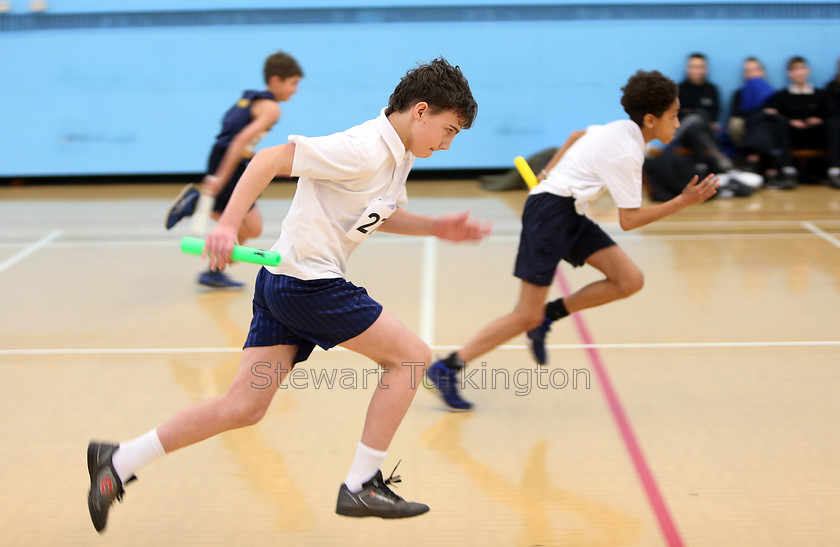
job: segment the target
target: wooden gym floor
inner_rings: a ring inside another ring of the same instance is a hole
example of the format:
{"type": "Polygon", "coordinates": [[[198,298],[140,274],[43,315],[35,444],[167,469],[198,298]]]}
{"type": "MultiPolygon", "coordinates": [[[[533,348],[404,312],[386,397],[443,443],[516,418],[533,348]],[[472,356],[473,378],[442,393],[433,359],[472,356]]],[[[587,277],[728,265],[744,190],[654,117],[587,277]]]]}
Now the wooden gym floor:
{"type": "MultiPolygon", "coordinates": [[[[333,515],[336,494],[352,460],[375,375],[373,364],[347,351],[315,351],[294,384],[279,392],[266,418],[255,427],[225,434],[151,463],[112,511],[106,533],[99,538],[87,517],[85,448],[91,438],[120,441],[145,433],[182,407],[227,389],[248,326],[255,265],[236,265],[232,276],[248,283],[245,291],[212,292],[195,285],[200,260],[179,254],[177,241],[189,228],[164,231],[163,215],[180,184],[0,187],[0,409],[4,432],[0,458],[0,543],[7,545],[604,545],[840,545],[840,315],[840,191],[814,186],[707,203],[635,232],[621,233],[610,198],[601,198],[592,212],[646,273],[646,288],[632,298],[568,317],[551,330],[549,367],[537,372],[521,336],[474,363],[465,396],[477,405],[471,414],[448,413],[433,393],[421,389],[388,454],[385,474],[401,459],[399,494],[431,505],[428,515],[402,521],[354,520],[333,515]]],[[[440,357],[513,306],[519,284],[511,274],[525,192],[484,193],[475,181],[410,182],[408,210],[434,214],[465,209],[495,223],[493,237],[478,245],[452,245],[431,239],[376,234],[351,259],[349,275],[426,340],[440,357]]],[[[289,183],[272,185],[260,201],[267,228],[255,245],[271,246],[295,188],[289,183]]],[[[594,270],[562,267],[552,297],[596,278],[594,270]]]]}

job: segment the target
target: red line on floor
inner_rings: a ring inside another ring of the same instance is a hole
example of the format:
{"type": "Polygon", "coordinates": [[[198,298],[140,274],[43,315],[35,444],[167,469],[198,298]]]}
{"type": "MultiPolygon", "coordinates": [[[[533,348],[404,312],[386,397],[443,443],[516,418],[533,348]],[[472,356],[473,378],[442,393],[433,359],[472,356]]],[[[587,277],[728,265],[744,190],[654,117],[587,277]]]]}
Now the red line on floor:
{"type": "MultiPolygon", "coordinates": [[[[651,471],[646,461],[639,443],[634,433],[597,349],[589,346],[586,350],[588,355],[606,397],[609,407],[648,499],[667,544],[672,547],[680,547],[684,545],[651,471]]],[[[579,313],[570,315],[575,324],[580,337],[584,344],[593,345],[594,341],[587,327],[579,313]]],[[[555,278],[564,295],[568,295],[571,291],[567,281],[560,268],[558,267],[555,278]]]]}

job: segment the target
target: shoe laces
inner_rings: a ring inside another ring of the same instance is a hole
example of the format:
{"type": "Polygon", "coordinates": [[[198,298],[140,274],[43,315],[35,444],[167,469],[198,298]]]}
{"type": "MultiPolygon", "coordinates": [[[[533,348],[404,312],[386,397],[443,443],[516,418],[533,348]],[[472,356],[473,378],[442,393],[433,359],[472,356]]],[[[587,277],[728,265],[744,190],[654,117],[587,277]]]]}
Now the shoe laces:
{"type": "MultiPolygon", "coordinates": [[[[121,503],[125,492],[124,486],[133,481],[137,480],[136,475],[132,475],[129,479],[127,479],[123,485],[121,480],[115,497],[111,501],[112,505],[114,500],[115,500],[121,503]]],[[[114,470],[114,476],[118,478],[118,476],[114,470]]]]}
{"type": "Polygon", "coordinates": [[[400,459],[390,474],[388,479],[385,479],[384,482],[385,485],[392,484],[401,483],[401,475],[393,475],[401,462],[400,459]]]}
{"type": "Polygon", "coordinates": [[[381,485],[381,489],[383,493],[393,500],[398,501],[403,499],[387,487],[388,485],[402,482],[400,475],[394,475],[397,468],[401,462],[401,460],[399,460],[387,479],[385,479],[381,485]]]}

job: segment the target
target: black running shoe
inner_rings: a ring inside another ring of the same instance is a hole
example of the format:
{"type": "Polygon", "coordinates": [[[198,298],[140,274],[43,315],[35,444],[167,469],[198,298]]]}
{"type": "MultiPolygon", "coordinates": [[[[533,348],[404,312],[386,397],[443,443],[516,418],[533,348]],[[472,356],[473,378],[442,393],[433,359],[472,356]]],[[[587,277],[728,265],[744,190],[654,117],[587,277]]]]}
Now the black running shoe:
{"type": "Polygon", "coordinates": [[[373,516],[387,519],[412,517],[428,512],[430,507],[422,503],[406,501],[388,488],[388,484],[401,482],[401,477],[392,475],[384,481],[381,471],[377,471],[376,475],[370,480],[362,485],[362,490],[354,495],[343,483],[339,491],[336,509],[336,514],[352,517],[362,517],[373,516]]]}
{"type": "Polygon", "coordinates": [[[165,223],[166,230],[169,230],[177,224],[182,218],[190,216],[194,213],[200,194],[194,184],[187,184],[182,190],[176,198],[168,211],[165,223]]]}
{"type": "MultiPolygon", "coordinates": [[[[89,442],[87,454],[87,460],[91,484],[88,499],[88,503],[91,519],[96,530],[102,534],[106,526],[109,509],[114,500],[121,501],[124,493],[124,488],[112,464],[112,456],[118,445],[94,442],[89,442]]],[[[133,475],[126,483],[137,478],[133,475]]]]}

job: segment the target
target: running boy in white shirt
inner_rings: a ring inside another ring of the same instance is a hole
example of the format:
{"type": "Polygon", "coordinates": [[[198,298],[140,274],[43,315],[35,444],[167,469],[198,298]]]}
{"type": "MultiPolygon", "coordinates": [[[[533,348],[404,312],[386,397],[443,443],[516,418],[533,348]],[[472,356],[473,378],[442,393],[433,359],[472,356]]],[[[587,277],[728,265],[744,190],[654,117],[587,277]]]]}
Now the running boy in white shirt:
{"type": "Polygon", "coordinates": [[[205,249],[211,268],[222,270],[228,263],[238,231],[252,204],[276,175],[299,176],[295,195],[275,248],[284,255],[280,267],[260,270],[255,286],[252,322],[235,379],[226,393],[185,408],[155,429],[120,446],[92,441],[87,449],[91,482],[88,504],[94,527],[101,532],[105,527],[110,506],[124,494],[123,487],[141,467],[160,456],[229,430],[255,424],[263,417],[278,387],[296,363],[306,360],[316,344],[325,349],[338,345],[367,356],[386,370],[371,399],[355,459],[339,491],[336,512],[345,516],[395,518],[410,517],[427,512],[428,505],[403,500],[389,489],[380,470],[387,449],[412,400],[431,356],[429,347],[359,287],[345,280],[346,258],[375,230],[411,235],[430,235],[453,241],[480,240],[489,233],[489,227],[469,219],[467,213],[437,217],[415,215],[398,207],[406,201],[405,181],[416,157],[430,157],[435,151],[448,149],[457,133],[472,126],[478,108],[461,70],[440,58],[411,70],[403,77],[380,116],[344,132],[317,138],[290,135],[288,144],[263,149],[256,154],[239,181],[216,227],[207,235],[205,249]],[[266,369],[255,379],[256,366],[274,366],[275,382],[265,385],[266,369]]]}
{"type": "Polygon", "coordinates": [[[514,274],[522,280],[519,301],[512,312],[490,323],[462,348],[429,367],[427,378],[440,392],[448,406],[455,410],[469,410],[473,405],[462,398],[457,387],[459,373],[465,364],[526,330],[538,364],[547,363],[544,340],[552,322],[574,312],[630,296],[642,288],[644,275],[625,253],[599,226],[582,214],[588,203],[608,189],[618,208],[620,225],[625,230],[635,229],[708,199],[715,194],[719,181],[711,174],[701,181],[695,176],[678,197],[663,203],[642,207],[642,172],[645,144],[656,139],[668,145],[678,128],[679,99],[677,85],[659,72],[638,71],[623,88],[621,103],[630,118],[574,133],[558,151],[540,175],[540,184],[531,191],[524,207],[519,249],[514,274]],[[545,304],[554,273],[561,259],[575,266],[591,265],[603,273],[605,278],[585,286],[566,297],[545,304]]]}

